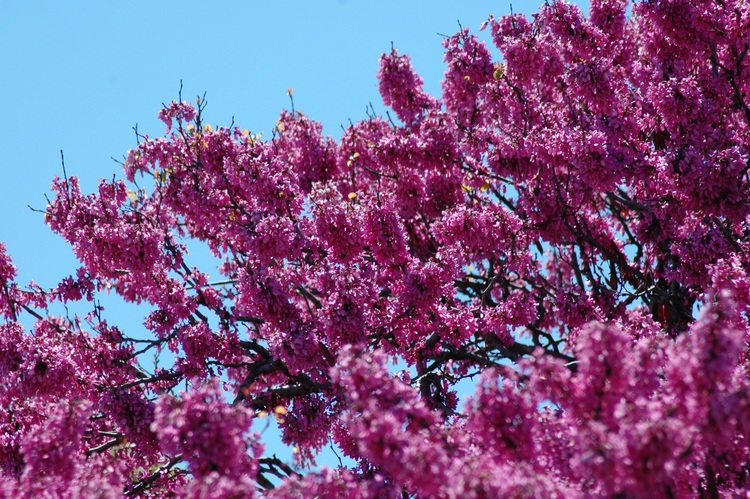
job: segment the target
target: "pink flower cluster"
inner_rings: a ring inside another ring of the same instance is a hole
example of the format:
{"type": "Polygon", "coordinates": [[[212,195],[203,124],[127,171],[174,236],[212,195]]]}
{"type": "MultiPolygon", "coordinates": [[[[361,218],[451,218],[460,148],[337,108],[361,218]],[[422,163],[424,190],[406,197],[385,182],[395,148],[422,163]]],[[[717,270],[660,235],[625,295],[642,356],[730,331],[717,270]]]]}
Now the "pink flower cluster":
{"type": "Polygon", "coordinates": [[[222,392],[217,381],[183,394],[182,398],[163,397],[157,405],[151,430],[157,434],[162,450],[170,456],[181,456],[188,464],[188,470],[194,477],[186,491],[187,497],[249,497],[254,495],[257,466],[256,454],[262,453],[262,447],[254,438],[246,436],[252,421],[253,414],[244,407],[233,407],[222,402],[222,392]]]}

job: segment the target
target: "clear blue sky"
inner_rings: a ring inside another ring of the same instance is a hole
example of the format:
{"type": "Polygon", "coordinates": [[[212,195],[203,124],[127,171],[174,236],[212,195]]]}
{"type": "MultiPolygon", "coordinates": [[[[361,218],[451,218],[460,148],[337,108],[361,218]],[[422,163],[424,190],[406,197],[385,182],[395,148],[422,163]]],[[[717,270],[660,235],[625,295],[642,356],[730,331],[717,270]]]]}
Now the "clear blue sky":
{"type": "MultiPolygon", "coordinates": [[[[439,96],[443,68],[441,37],[457,32],[460,24],[475,32],[490,13],[499,16],[510,13],[511,2],[470,1],[320,0],[275,2],[105,1],[28,2],[0,0],[0,117],[0,168],[2,184],[0,234],[20,271],[22,285],[32,279],[49,287],[78,267],[68,245],[44,226],[42,215],[29,211],[28,205],[43,210],[52,176],[61,175],[60,150],[64,150],[67,173],[79,176],[87,193],[94,189],[99,179],[122,174],[112,157],[120,159],[135,142],[133,126],[153,136],[161,134],[165,127],[156,117],[162,103],[176,99],[182,79],[183,97],[190,100],[206,92],[206,120],[215,125],[229,125],[233,117],[236,125],[269,135],[281,110],[289,106],[287,88],[294,87],[295,108],[322,122],[327,132],[338,137],[341,125],[364,118],[368,103],[382,110],[375,77],[379,56],[393,45],[402,53],[409,53],[429,92],[439,96]]],[[[140,318],[115,305],[106,313],[110,322],[126,327],[140,327],[140,318]]],[[[513,11],[530,14],[541,6],[542,0],[513,1],[513,11]]]]}

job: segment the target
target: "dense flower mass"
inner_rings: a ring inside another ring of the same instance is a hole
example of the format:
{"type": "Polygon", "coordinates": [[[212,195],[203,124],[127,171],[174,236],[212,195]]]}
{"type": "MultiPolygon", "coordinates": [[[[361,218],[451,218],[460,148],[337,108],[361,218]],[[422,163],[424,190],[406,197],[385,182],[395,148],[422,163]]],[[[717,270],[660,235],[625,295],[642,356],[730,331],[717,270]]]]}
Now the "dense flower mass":
{"type": "Polygon", "coordinates": [[[503,55],[494,58],[486,43],[466,29],[444,40],[446,71],[440,98],[427,94],[408,57],[394,50],[380,58],[379,89],[394,118],[372,117],[349,126],[338,140],[324,135],[321,125],[298,111],[283,112],[269,140],[239,129],[205,124],[204,103],[172,102],[158,114],[167,127],[164,137],[143,137],[126,158],[123,180],[101,181],[96,192],[85,195],[74,177],[53,180],[54,196],[44,212],[47,224],[70,243],[82,266],[52,289],[20,285],[10,258],[0,243],[0,493],[6,497],[440,497],[750,497],[750,21],[747,0],[592,0],[589,15],[565,2],[549,2],[530,18],[520,14],[488,19],[485,34],[503,55]],[[104,290],[149,308],[139,333],[120,331],[95,298],[104,290]],[[283,443],[294,449],[295,462],[288,463],[265,451],[254,419],[278,423],[283,443]],[[219,265],[196,269],[188,249],[204,244],[219,265]],[[315,467],[317,454],[333,445],[344,459],[337,468],[315,467]],[[91,309],[84,317],[55,317],[47,312],[57,302],[91,309]],[[146,361],[164,349],[172,352],[155,368],[146,361]]]}

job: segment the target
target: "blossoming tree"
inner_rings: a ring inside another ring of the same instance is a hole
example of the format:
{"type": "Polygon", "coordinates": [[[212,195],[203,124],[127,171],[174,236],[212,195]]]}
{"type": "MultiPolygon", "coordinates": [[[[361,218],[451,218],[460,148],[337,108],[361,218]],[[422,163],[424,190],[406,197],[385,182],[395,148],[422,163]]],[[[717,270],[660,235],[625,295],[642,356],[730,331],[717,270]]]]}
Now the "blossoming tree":
{"type": "Polygon", "coordinates": [[[323,135],[321,125],[295,110],[284,112],[268,141],[236,128],[213,128],[204,123],[204,104],[175,101],[159,112],[168,129],[163,138],[142,137],[123,165],[126,180],[101,181],[97,193],[83,194],[75,177],[55,179],[45,218],[48,225],[70,243],[82,266],[52,289],[18,285],[10,258],[0,251],[0,470],[0,488],[7,496],[284,497],[712,497],[750,494],[750,61],[750,4],[745,0],[594,0],[587,18],[576,6],[553,1],[531,18],[512,14],[487,23],[500,61],[468,29],[444,40],[446,69],[441,99],[427,94],[406,56],[393,51],[380,59],[379,89],[394,118],[373,116],[347,127],[339,141],[323,135]],[[147,308],[146,338],[123,331],[104,318],[95,294],[106,289],[147,308]],[[277,417],[284,443],[294,448],[294,464],[266,454],[252,421],[266,415],[277,417]],[[354,465],[313,468],[318,450],[333,443],[354,465]],[[216,270],[192,267],[187,247],[203,243],[221,264],[216,270]],[[56,301],[90,309],[86,317],[54,317],[46,312],[56,301]],[[162,349],[173,351],[173,364],[153,369],[141,360],[162,349]],[[477,391],[460,404],[456,384],[472,378],[477,391]]]}

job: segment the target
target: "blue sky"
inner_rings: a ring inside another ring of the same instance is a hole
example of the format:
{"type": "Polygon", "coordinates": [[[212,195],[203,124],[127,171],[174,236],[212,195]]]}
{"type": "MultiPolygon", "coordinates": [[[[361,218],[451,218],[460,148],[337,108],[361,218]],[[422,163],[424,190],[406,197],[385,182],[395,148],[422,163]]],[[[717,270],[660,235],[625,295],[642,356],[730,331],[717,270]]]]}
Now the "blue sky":
{"type": "MultiPolygon", "coordinates": [[[[64,150],[67,173],[81,178],[85,192],[93,191],[99,179],[121,176],[120,167],[111,158],[121,158],[135,143],[134,126],[153,137],[164,132],[164,125],[155,117],[162,104],[177,98],[182,80],[183,98],[191,100],[206,93],[206,120],[215,125],[229,125],[233,119],[238,126],[269,135],[281,110],[289,107],[287,88],[294,88],[295,108],[322,122],[327,133],[338,137],[341,125],[364,118],[369,102],[382,111],[375,75],[379,56],[393,47],[410,55],[429,92],[439,96],[443,71],[441,35],[452,35],[463,25],[475,32],[490,13],[499,16],[510,13],[511,3],[492,1],[351,1],[337,0],[267,2],[130,1],[126,2],[27,2],[0,0],[0,115],[2,119],[0,166],[2,181],[0,235],[19,270],[21,284],[33,280],[48,287],[75,270],[77,264],[67,244],[45,227],[41,214],[30,211],[28,205],[43,210],[52,176],[61,175],[60,150],[64,150]]],[[[106,314],[112,323],[139,328],[140,318],[115,304],[106,314]]],[[[542,1],[515,1],[513,11],[531,14],[542,1]]]]}

